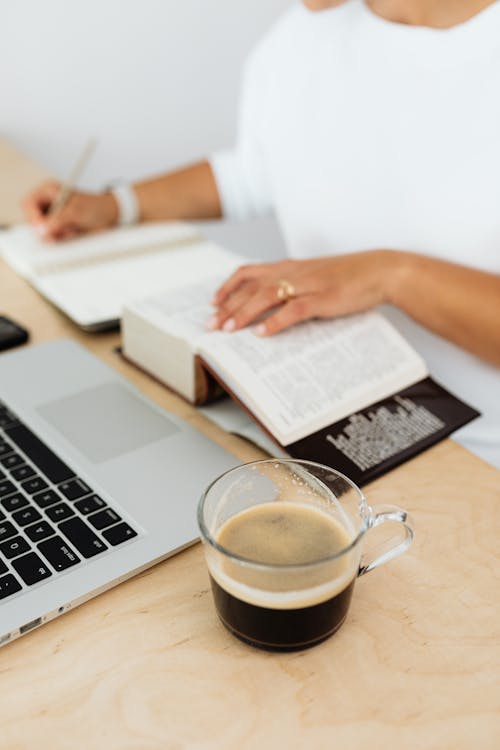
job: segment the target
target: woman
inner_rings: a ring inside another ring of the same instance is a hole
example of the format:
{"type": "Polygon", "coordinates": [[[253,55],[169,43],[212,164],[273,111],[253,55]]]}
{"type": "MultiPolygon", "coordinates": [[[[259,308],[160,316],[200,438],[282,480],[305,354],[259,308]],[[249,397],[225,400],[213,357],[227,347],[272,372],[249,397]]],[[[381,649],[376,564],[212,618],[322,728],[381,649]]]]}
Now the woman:
{"type": "Polygon", "coordinates": [[[25,213],[45,237],[55,240],[137,219],[246,218],[275,210],[293,260],[241,268],[215,293],[216,312],[207,325],[231,331],[252,323],[265,310],[282,303],[255,331],[267,336],[307,318],[343,315],[388,303],[388,315],[423,354],[433,375],[481,410],[484,416],[456,433],[457,439],[500,467],[500,88],[500,3],[486,0],[349,0],[345,1],[305,0],[287,12],[261,42],[245,66],[237,148],[180,171],[100,195],[76,193],[60,213],[49,219],[44,214],[59,189],[55,183],[45,184],[25,199],[25,213]]]}

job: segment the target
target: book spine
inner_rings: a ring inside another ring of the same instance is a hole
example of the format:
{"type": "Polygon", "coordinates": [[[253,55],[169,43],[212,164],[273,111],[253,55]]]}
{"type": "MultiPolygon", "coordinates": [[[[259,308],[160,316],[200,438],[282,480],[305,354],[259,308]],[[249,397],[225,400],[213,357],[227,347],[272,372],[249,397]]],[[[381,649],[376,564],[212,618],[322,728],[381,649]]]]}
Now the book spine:
{"type": "Polygon", "coordinates": [[[226,391],[223,387],[208,369],[201,357],[195,355],[195,406],[201,406],[213,402],[227,395],[226,391]]]}
{"type": "Polygon", "coordinates": [[[200,362],[203,368],[217,385],[222,393],[230,396],[241,408],[278,447],[283,451],[287,452],[288,448],[282,445],[270,431],[259,421],[255,415],[227,384],[219,376],[201,356],[197,355],[196,359],[200,362]]]}

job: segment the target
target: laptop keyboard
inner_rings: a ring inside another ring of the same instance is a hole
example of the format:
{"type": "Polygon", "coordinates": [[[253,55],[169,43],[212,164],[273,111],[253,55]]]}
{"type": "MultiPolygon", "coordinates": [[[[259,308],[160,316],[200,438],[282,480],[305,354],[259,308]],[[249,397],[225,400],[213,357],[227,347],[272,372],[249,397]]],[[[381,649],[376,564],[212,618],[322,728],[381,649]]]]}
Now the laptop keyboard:
{"type": "Polygon", "coordinates": [[[86,483],[80,478],[46,445],[0,401],[0,601],[14,594],[123,543],[136,536],[137,532],[86,483]]]}

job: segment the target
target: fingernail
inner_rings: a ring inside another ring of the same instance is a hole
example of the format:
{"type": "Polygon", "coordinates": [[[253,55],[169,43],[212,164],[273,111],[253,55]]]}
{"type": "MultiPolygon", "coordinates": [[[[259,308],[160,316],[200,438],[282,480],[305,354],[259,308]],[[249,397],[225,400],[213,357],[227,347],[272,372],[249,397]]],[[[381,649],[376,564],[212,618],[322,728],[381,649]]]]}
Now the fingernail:
{"type": "Polygon", "coordinates": [[[208,320],[206,324],[206,327],[210,330],[214,330],[218,328],[218,319],[216,315],[212,315],[208,320]]]}
{"type": "Polygon", "coordinates": [[[225,322],[223,326],[223,330],[227,332],[231,332],[235,329],[236,325],[235,320],[231,318],[225,322]]]}
{"type": "Polygon", "coordinates": [[[46,225],[42,223],[35,224],[35,228],[37,232],[40,236],[44,236],[46,235],[48,230],[46,225]]]}
{"type": "Polygon", "coordinates": [[[217,300],[216,296],[213,296],[210,301],[210,305],[215,306],[217,306],[217,300]]]}
{"type": "Polygon", "coordinates": [[[266,335],[267,331],[266,326],[265,324],[261,323],[254,329],[256,334],[260,336],[266,335]]]}

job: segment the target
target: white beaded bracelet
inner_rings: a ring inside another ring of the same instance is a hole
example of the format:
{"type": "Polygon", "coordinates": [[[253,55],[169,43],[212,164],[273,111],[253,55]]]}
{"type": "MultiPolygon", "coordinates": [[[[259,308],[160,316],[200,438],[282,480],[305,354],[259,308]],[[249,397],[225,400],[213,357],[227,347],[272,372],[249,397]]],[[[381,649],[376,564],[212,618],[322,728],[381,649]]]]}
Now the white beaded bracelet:
{"type": "Polygon", "coordinates": [[[123,226],[135,224],[139,218],[139,207],[137,198],[133,187],[129,184],[124,183],[111,188],[111,192],[115,198],[118,205],[118,225],[123,226]]]}

